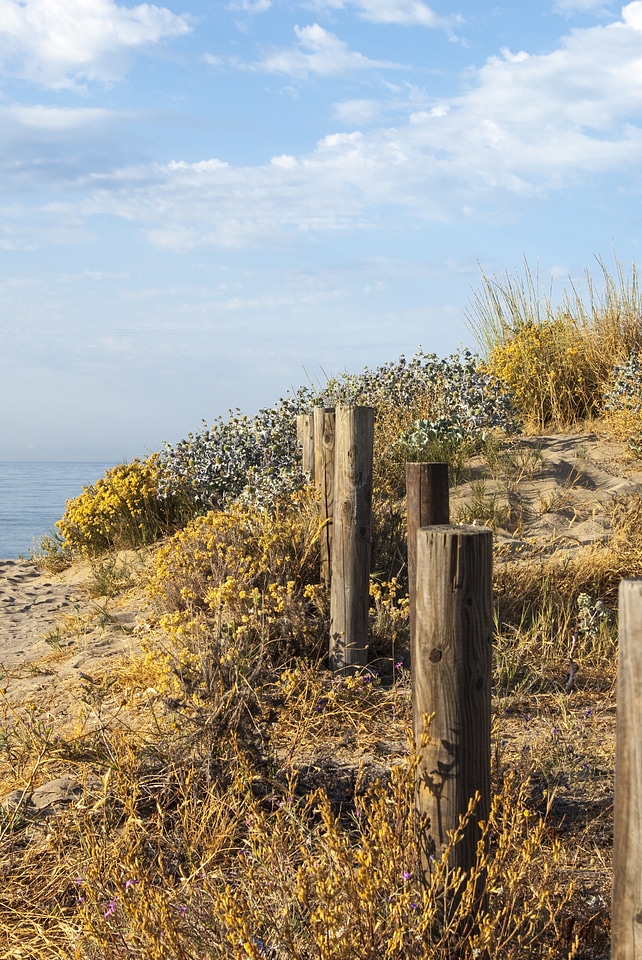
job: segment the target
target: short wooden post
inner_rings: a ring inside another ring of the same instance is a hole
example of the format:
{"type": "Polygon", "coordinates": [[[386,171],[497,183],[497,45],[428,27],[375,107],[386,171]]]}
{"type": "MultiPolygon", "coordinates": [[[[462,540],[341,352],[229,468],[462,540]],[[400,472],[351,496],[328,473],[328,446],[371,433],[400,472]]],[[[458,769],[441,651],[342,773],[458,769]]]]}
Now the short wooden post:
{"type": "Polygon", "coordinates": [[[314,437],[314,421],[313,414],[299,414],[297,417],[297,439],[302,448],[302,469],[309,474],[314,480],[315,472],[314,437]]]}
{"type": "Polygon", "coordinates": [[[416,627],[412,648],[414,734],[419,754],[416,785],[416,801],[423,870],[430,873],[432,857],[439,859],[448,843],[448,833],[456,829],[472,798],[479,794],[479,801],[459,843],[451,850],[450,865],[468,873],[475,863],[480,821],[488,818],[490,807],[490,737],[492,614],[492,531],[482,527],[441,525],[420,529],[417,536],[416,627]],[[433,715],[432,719],[424,737],[425,718],[433,715]]]}
{"type": "Polygon", "coordinates": [[[619,645],[617,691],[613,877],[611,957],[615,960],[641,960],[642,956],[642,579],[622,580],[619,591],[619,645]]]}
{"type": "Polygon", "coordinates": [[[414,632],[416,617],[415,603],[416,581],[417,532],[422,527],[449,523],[449,502],[448,463],[407,462],[406,467],[408,588],[411,637],[414,632]]]}
{"type": "Polygon", "coordinates": [[[349,674],[367,663],[369,588],[372,500],[372,478],[374,423],[374,409],[366,407],[336,407],[334,520],[333,524],[329,662],[332,670],[349,674]]]}
{"type": "Polygon", "coordinates": [[[314,406],[314,455],[315,463],[314,472],[315,482],[320,504],[320,515],[322,526],[320,541],[321,581],[327,588],[331,585],[331,567],[333,524],[334,490],[335,423],[335,408],[325,408],[321,406],[314,406]]]}

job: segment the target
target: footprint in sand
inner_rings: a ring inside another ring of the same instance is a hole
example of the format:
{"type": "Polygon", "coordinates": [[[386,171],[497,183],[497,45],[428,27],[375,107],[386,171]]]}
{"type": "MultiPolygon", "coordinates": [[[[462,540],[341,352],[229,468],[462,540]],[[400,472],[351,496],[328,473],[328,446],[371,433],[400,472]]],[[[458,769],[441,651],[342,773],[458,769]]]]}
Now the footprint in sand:
{"type": "Polygon", "coordinates": [[[55,584],[47,577],[40,574],[27,561],[0,561],[0,663],[6,665],[23,661],[54,625],[61,610],[71,606],[69,585],[63,582],[55,584]]]}

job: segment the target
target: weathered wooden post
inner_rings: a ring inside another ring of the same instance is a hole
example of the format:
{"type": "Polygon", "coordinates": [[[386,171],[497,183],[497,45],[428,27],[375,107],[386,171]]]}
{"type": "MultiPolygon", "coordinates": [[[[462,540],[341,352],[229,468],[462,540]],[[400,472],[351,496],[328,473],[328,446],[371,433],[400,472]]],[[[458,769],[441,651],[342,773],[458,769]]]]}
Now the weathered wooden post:
{"type": "Polygon", "coordinates": [[[416,620],[412,649],[414,735],[419,755],[416,785],[416,803],[424,872],[431,872],[431,857],[440,858],[448,842],[448,833],[456,829],[472,798],[479,794],[479,801],[460,841],[451,851],[450,866],[468,872],[475,864],[477,843],[480,835],[478,821],[487,819],[490,808],[490,734],[492,615],[492,531],[482,527],[442,525],[419,529],[417,537],[416,620]],[[432,719],[424,737],[425,719],[432,714],[432,719]]]}
{"type": "Polygon", "coordinates": [[[314,480],[315,475],[315,458],[314,447],[315,439],[313,414],[299,414],[297,417],[297,439],[302,448],[302,469],[310,474],[314,480]]]}
{"type": "Polygon", "coordinates": [[[350,673],[367,662],[368,621],[372,496],[372,474],[374,427],[374,409],[360,406],[336,407],[334,511],[332,546],[332,562],[329,660],[331,669],[337,672],[350,673]]]}
{"type": "Polygon", "coordinates": [[[642,579],[622,580],[619,591],[619,642],[617,692],[613,880],[611,957],[615,960],[641,960],[642,956],[642,579]]]}
{"type": "Polygon", "coordinates": [[[416,585],[417,531],[422,527],[449,523],[449,502],[448,463],[406,462],[407,527],[408,587],[411,637],[416,619],[415,603],[416,585]]]}
{"type": "Polygon", "coordinates": [[[323,525],[320,538],[321,582],[328,588],[331,581],[331,568],[333,525],[335,433],[335,415],[334,408],[325,408],[321,406],[314,406],[314,473],[316,488],[320,503],[320,517],[323,525]]]}

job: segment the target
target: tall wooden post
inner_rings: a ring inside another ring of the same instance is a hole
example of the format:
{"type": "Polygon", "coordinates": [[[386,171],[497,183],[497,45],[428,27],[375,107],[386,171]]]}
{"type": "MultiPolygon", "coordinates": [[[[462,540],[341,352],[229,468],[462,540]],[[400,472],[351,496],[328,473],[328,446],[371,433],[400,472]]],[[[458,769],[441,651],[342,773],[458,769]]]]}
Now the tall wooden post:
{"type": "Polygon", "coordinates": [[[492,532],[486,528],[441,525],[420,529],[417,536],[416,627],[412,648],[414,734],[419,754],[416,785],[416,800],[424,872],[430,872],[431,857],[440,858],[448,841],[448,832],[456,829],[472,798],[479,793],[479,801],[460,841],[453,849],[449,865],[468,871],[474,866],[479,835],[478,821],[487,819],[490,808],[490,736],[492,613],[492,532]],[[433,715],[432,720],[424,738],[425,717],[433,715]]]}
{"type": "Polygon", "coordinates": [[[310,474],[314,480],[315,474],[315,444],[314,421],[313,414],[299,414],[297,417],[297,438],[302,448],[302,469],[310,474]]]}
{"type": "Polygon", "coordinates": [[[332,565],[330,625],[330,666],[333,671],[348,673],[367,663],[369,588],[372,503],[372,478],[374,423],[374,409],[365,407],[336,407],[334,524],[332,543],[332,565]]]}
{"type": "Polygon", "coordinates": [[[414,632],[416,617],[415,601],[416,582],[417,531],[423,527],[449,523],[449,502],[448,463],[406,462],[407,527],[408,587],[411,638],[414,632]]]}
{"type": "Polygon", "coordinates": [[[334,489],[335,423],[335,408],[325,408],[321,406],[314,406],[314,457],[315,461],[314,472],[315,482],[320,504],[320,517],[323,525],[320,538],[321,582],[328,588],[331,580],[331,566],[333,527],[334,489]]]}
{"type": "Polygon", "coordinates": [[[642,579],[621,581],[619,592],[619,646],[618,665],[614,823],[613,889],[611,957],[615,960],[641,960],[642,956],[642,579]]]}

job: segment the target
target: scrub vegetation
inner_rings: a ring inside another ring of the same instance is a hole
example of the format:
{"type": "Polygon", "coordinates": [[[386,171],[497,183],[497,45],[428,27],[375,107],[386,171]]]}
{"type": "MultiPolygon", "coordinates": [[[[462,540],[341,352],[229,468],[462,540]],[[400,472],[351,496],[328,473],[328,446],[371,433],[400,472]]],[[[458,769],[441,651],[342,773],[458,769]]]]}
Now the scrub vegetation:
{"type": "Polygon", "coordinates": [[[147,460],[117,467],[69,504],[58,525],[59,543],[46,542],[40,562],[46,565],[88,559],[105,598],[144,590],[149,613],[135,634],[140,648],[90,683],[79,680],[76,711],[54,722],[34,704],[4,704],[0,750],[0,793],[29,790],[55,776],[73,776],[82,786],[82,798],[48,819],[30,820],[19,802],[0,813],[2,894],[0,957],[171,960],[218,958],[322,960],[601,958],[608,956],[618,584],[622,577],[642,576],[642,499],[634,495],[612,499],[608,537],[570,552],[548,546],[513,549],[521,530],[520,492],[542,466],[533,432],[590,429],[627,443],[632,464],[640,449],[642,382],[637,358],[642,332],[637,282],[618,266],[615,280],[604,271],[603,294],[590,282],[587,305],[574,291],[557,306],[540,297],[533,277],[485,278],[470,315],[482,353],[462,352],[444,360],[423,353],[299,392],[251,419],[235,413],[147,460]],[[493,802],[475,870],[465,883],[440,860],[427,876],[420,867],[413,810],[413,756],[403,486],[406,459],[448,459],[453,484],[476,483],[461,519],[513,533],[496,544],[493,716],[493,802]],[[313,486],[301,470],[294,419],[317,403],[370,403],[376,410],[370,667],[353,677],[336,678],[325,669],[329,598],[319,580],[318,547],[321,530],[313,486]],[[122,548],[146,548],[146,574],[127,577],[122,548]],[[505,501],[484,485],[501,483],[505,501]]]}

